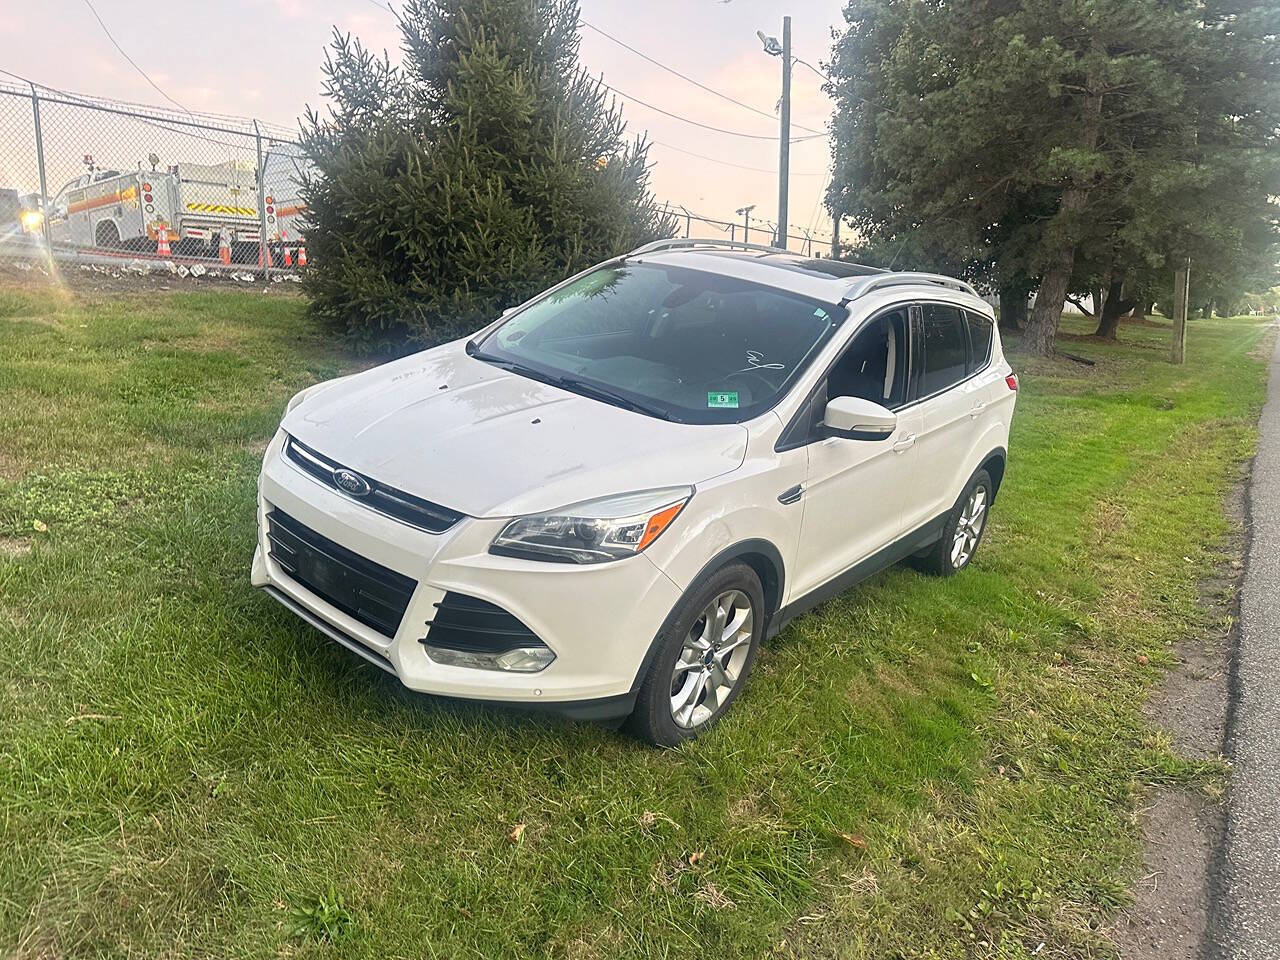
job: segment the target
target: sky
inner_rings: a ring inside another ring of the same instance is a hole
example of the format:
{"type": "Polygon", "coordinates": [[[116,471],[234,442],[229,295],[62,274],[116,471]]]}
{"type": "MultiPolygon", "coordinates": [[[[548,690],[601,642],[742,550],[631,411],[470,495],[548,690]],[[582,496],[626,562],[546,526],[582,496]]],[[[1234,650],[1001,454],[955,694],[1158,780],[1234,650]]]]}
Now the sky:
{"type": "MultiPolygon", "coordinates": [[[[159,90],[191,111],[251,116],[293,129],[306,104],[321,106],[322,55],[335,27],[399,59],[399,34],[392,14],[375,0],[176,0],[166,4],[91,0],[121,48],[146,71],[154,87],[114,47],[85,0],[47,0],[37,5],[8,0],[0,6],[0,35],[11,39],[0,53],[0,69],[61,90],[172,107],[159,90]]],[[[756,30],[780,37],[783,13],[792,16],[793,54],[821,68],[830,57],[832,29],[842,24],[840,0],[793,0],[785,5],[763,0],[580,0],[583,21],[695,80],[772,116],[751,112],[706,92],[648,62],[589,27],[582,27],[581,63],[616,90],[699,123],[770,139],[751,139],[711,131],[665,116],[632,100],[620,100],[629,131],[651,138],[652,185],[658,200],[713,219],[742,221],[734,211],[754,203],[753,218],[776,219],[778,150],[776,108],[781,86],[781,59],[764,54],[756,30]]],[[[829,239],[831,222],[817,203],[829,168],[829,147],[824,137],[792,143],[789,221],[797,235],[810,228],[816,238],[829,239]]],[[[792,86],[793,137],[807,134],[800,125],[824,132],[831,108],[820,78],[803,64],[795,64],[792,86]]],[[[27,119],[12,110],[0,113],[0,130],[27,119]]],[[[694,234],[728,236],[695,221],[694,234]]],[[[767,239],[753,230],[751,240],[767,239]]]]}

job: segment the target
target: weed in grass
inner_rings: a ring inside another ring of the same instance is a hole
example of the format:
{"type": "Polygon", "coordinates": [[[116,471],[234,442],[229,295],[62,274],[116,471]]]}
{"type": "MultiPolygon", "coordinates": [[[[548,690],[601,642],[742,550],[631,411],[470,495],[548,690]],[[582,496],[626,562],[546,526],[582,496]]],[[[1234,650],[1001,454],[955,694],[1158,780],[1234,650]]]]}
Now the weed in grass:
{"type": "Polygon", "coordinates": [[[315,939],[333,942],[337,940],[354,921],[341,894],[335,892],[331,883],[326,892],[307,899],[301,905],[292,907],[287,935],[291,938],[299,940],[315,939]]]}

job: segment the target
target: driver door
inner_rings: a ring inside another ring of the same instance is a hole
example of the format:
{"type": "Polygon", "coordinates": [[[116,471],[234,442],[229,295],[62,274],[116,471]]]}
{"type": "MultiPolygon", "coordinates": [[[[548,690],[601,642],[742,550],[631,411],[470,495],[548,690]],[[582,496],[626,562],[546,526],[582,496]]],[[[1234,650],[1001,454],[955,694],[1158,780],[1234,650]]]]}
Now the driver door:
{"type": "Polygon", "coordinates": [[[844,395],[859,396],[895,410],[906,402],[910,344],[907,306],[903,306],[879,315],[863,325],[828,373],[825,383],[814,396],[808,450],[808,473],[803,492],[804,509],[792,580],[795,598],[812,592],[870,557],[902,535],[903,514],[917,431],[912,411],[904,410],[893,433],[883,440],[857,440],[821,437],[821,412],[829,398],[844,395]]]}

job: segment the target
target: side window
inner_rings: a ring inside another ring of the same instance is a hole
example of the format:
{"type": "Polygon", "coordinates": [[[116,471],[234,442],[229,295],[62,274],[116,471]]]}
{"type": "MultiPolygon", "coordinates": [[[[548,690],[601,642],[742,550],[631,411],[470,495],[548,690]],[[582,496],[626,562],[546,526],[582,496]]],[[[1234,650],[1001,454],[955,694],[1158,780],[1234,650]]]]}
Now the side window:
{"type": "Polygon", "coordinates": [[[993,320],[983,315],[966,311],[970,343],[970,360],[968,371],[971,374],[980,370],[989,362],[993,338],[993,320]]]}
{"type": "Polygon", "coordinates": [[[955,307],[927,303],[923,307],[923,367],[917,395],[925,397],[943,390],[965,378],[967,368],[968,342],[961,310],[955,307]]]}
{"type": "Polygon", "coordinates": [[[880,316],[868,322],[855,336],[828,375],[828,398],[840,396],[854,396],[873,401],[891,409],[901,406],[906,401],[907,361],[908,340],[905,308],[880,316]]]}

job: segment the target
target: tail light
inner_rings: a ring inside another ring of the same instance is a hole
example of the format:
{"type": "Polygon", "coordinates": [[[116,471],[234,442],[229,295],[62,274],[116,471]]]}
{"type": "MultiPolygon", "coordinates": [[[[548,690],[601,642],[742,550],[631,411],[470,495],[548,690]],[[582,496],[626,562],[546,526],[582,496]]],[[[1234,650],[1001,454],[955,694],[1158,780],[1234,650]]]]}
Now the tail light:
{"type": "Polygon", "coordinates": [[[1005,379],[1005,381],[1011,391],[1017,392],[1019,383],[1016,373],[1011,372],[1005,379]]]}

